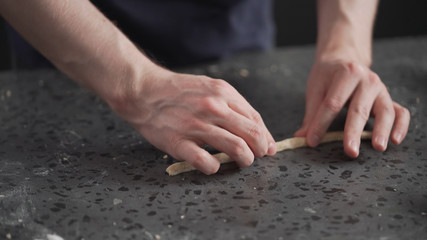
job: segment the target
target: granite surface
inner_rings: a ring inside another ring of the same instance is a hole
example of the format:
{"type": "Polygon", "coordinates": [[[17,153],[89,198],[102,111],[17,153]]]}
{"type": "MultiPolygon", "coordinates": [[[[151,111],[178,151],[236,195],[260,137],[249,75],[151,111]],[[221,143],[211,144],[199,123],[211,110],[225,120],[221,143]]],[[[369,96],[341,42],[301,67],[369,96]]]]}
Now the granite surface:
{"type": "MultiPolygon", "coordinates": [[[[427,239],[427,146],[426,142],[427,96],[427,37],[377,41],[374,45],[374,68],[389,88],[392,97],[411,111],[412,119],[408,136],[401,145],[390,145],[385,153],[375,152],[367,141],[362,143],[359,157],[353,160],[345,156],[340,142],[323,145],[315,149],[306,148],[282,152],[272,157],[258,158],[250,168],[240,169],[228,164],[217,175],[206,176],[196,171],[169,178],[165,172],[166,167],[175,161],[148,143],[123,121],[113,114],[101,100],[56,71],[21,72],[17,71],[0,73],[0,239],[91,239],[310,239],[372,239],[385,240],[408,239],[427,239]]],[[[304,88],[313,55],[313,46],[277,50],[267,53],[245,54],[223,62],[193,67],[182,71],[226,79],[236,87],[261,114],[277,141],[291,136],[302,120],[304,109],[304,88]]],[[[342,129],[344,119],[340,116],[331,129],[342,129]]]]}

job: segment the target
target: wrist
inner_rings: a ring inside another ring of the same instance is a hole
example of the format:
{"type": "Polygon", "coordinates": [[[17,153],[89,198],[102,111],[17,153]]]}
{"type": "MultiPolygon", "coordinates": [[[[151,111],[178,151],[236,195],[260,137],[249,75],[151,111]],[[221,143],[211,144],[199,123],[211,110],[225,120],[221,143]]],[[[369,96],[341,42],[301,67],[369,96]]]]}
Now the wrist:
{"type": "Polygon", "coordinates": [[[317,43],[316,60],[329,59],[343,59],[346,61],[356,61],[366,66],[370,66],[372,61],[371,53],[372,49],[372,33],[377,1],[374,0],[370,1],[346,0],[338,1],[324,1],[318,0],[318,28],[317,43]]]}
{"type": "Polygon", "coordinates": [[[315,61],[337,61],[335,60],[357,62],[364,65],[368,67],[372,64],[372,49],[370,40],[367,42],[359,41],[355,38],[352,38],[353,34],[347,34],[342,37],[336,37],[338,36],[333,34],[334,38],[326,39],[318,42],[315,57],[315,61]]]}
{"type": "Polygon", "coordinates": [[[121,69],[121,73],[119,78],[113,81],[112,87],[104,88],[103,94],[99,94],[110,106],[114,110],[119,113],[123,109],[127,108],[133,104],[136,100],[140,101],[146,97],[152,84],[164,75],[169,71],[157,65],[141,54],[143,58],[136,61],[130,61],[121,69]]]}

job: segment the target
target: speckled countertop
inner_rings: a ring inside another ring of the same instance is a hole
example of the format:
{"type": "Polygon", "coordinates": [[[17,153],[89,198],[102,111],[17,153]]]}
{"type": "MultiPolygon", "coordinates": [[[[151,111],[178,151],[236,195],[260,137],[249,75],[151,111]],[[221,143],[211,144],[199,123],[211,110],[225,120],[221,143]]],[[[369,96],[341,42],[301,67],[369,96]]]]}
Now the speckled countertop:
{"type": "MultiPolygon", "coordinates": [[[[407,139],[399,146],[391,145],[385,153],[375,152],[367,141],[362,144],[360,156],[353,161],[344,155],[341,143],[326,144],[314,149],[299,149],[279,153],[275,156],[256,160],[252,167],[241,169],[228,165],[215,175],[209,176],[196,172],[170,177],[165,174],[165,168],[174,161],[150,145],[130,127],[111,112],[107,106],[91,93],[79,87],[60,73],[53,71],[21,72],[4,72],[0,74],[0,239],[85,239],[90,240],[109,239],[362,239],[394,240],[399,239],[427,239],[427,146],[426,141],[427,97],[427,37],[378,41],[374,46],[374,68],[389,88],[394,99],[410,109],[412,120],[407,139]]],[[[245,54],[224,62],[190,68],[183,71],[226,79],[236,87],[262,115],[267,125],[277,140],[291,136],[303,118],[305,80],[308,74],[313,54],[313,46],[277,50],[264,54],[245,54]]],[[[331,128],[340,129],[343,121],[342,116],[331,128]]]]}

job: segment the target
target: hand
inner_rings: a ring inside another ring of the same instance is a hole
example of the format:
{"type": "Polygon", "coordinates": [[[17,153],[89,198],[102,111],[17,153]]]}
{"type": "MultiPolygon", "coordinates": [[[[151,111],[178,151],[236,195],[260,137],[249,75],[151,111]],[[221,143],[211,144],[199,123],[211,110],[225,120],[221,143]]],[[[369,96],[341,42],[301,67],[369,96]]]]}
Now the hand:
{"type": "Polygon", "coordinates": [[[392,100],[385,86],[377,75],[364,65],[356,62],[337,60],[318,60],[313,66],[308,79],[306,98],[306,109],[302,127],[295,134],[295,136],[306,136],[308,145],[312,147],[317,146],[320,140],[327,130],[333,120],[348,102],[348,111],[344,131],[344,139],[343,141],[345,153],[349,156],[354,158],[358,156],[359,152],[360,140],[361,133],[370,115],[375,117],[373,131],[372,146],[379,151],[385,151],[391,132],[391,139],[393,143],[400,144],[407,134],[410,119],[410,115],[408,110],[392,100]]]}
{"type": "Polygon", "coordinates": [[[158,148],[168,153],[178,160],[185,160],[198,169],[206,174],[216,173],[220,165],[218,160],[201,147],[207,144],[227,154],[236,161],[239,166],[243,167],[251,165],[255,157],[261,157],[267,154],[272,156],[276,151],[276,146],[273,138],[264,124],[261,117],[239,93],[230,85],[224,81],[202,76],[175,73],[163,69],[152,72],[140,86],[136,83],[132,88],[132,94],[126,94],[115,100],[111,106],[120,116],[126,120],[151,143],[158,148]]]}
{"type": "Polygon", "coordinates": [[[241,166],[251,165],[253,158],[275,153],[275,143],[259,115],[239,93],[226,82],[205,77],[172,73],[159,67],[138,50],[134,44],[89,1],[66,1],[46,0],[42,1],[20,0],[20,1],[0,1],[0,15],[4,18],[34,46],[57,67],[71,78],[90,89],[107,102],[117,113],[134,127],[151,143],[180,160],[186,160],[206,174],[217,172],[220,163],[200,146],[207,144],[226,153],[241,166]]]}

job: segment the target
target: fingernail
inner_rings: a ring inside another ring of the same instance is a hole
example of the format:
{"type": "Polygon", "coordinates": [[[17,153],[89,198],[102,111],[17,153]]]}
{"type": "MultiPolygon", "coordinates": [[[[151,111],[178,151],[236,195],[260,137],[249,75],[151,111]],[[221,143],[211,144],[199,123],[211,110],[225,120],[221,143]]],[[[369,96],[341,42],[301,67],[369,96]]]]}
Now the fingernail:
{"type": "Polygon", "coordinates": [[[357,141],[353,140],[351,140],[349,144],[350,148],[357,154],[359,149],[359,143],[357,141]]]}
{"type": "Polygon", "coordinates": [[[384,137],[383,136],[379,136],[376,138],[376,142],[384,149],[386,148],[386,141],[384,137]]]}
{"type": "Polygon", "coordinates": [[[268,148],[268,154],[270,154],[270,155],[275,153],[275,149],[276,145],[275,143],[270,142],[268,148]]]}
{"type": "Polygon", "coordinates": [[[314,134],[314,135],[311,136],[311,141],[313,146],[317,146],[319,144],[320,140],[319,136],[314,134]]]}
{"type": "Polygon", "coordinates": [[[395,135],[395,139],[397,143],[400,143],[402,139],[402,134],[398,133],[396,134],[395,135]]]}

